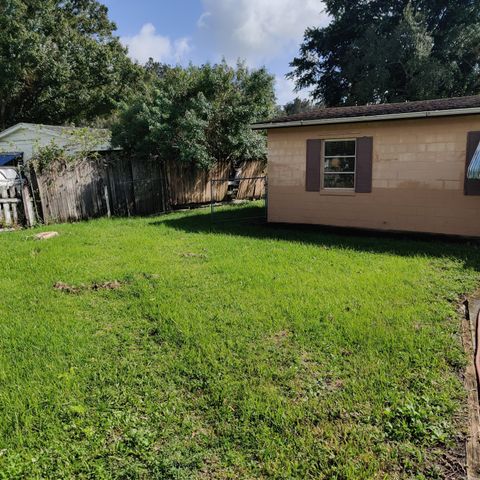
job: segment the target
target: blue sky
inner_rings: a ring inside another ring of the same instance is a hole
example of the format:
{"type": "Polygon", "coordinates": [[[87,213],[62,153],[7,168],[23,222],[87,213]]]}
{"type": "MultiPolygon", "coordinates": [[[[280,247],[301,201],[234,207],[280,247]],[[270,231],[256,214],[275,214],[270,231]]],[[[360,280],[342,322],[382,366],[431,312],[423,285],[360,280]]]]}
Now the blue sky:
{"type": "Polygon", "coordinates": [[[230,64],[238,58],[244,59],[250,67],[266,66],[271,73],[275,74],[277,82],[276,87],[278,102],[283,104],[297,96],[306,97],[309,92],[293,93],[293,82],[284,79],[289,69],[289,63],[297,53],[305,30],[309,26],[324,25],[329,21],[321,0],[102,0],[108,6],[110,18],[118,25],[118,34],[129,49],[130,55],[143,64],[150,56],[161,62],[186,64],[190,61],[196,64],[219,61],[224,56],[230,64]]]}

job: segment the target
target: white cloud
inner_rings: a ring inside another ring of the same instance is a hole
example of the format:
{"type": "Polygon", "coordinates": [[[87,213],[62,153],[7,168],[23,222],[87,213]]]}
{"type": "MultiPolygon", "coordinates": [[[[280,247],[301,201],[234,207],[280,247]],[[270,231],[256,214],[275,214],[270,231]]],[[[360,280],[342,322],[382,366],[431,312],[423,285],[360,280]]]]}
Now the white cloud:
{"type": "Polygon", "coordinates": [[[276,87],[277,105],[284,105],[292,100],[296,97],[303,99],[309,99],[309,90],[304,89],[298,92],[294,92],[295,85],[294,81],[279,75],[280,76],[276,76],[276,87]]]}
{"type": "Polygon", "coordinates": [[[214,42],[213,46],[219,55],[224,55],[229,62],[235,61],[239,57],[245,59],[249,65],[257,65],[277,57],[285,53],[285,49],[297,49],[305,30],[309,26],[316,26],[328,24],[329,19],[322,0],[203,0],[204,12],[197,22],[198,27],[203,33],[207,41],[214,42]]]}
{"type": "Polygon", "coordinates": [[[133,36],[121,38],[122,44],[128,47],[130,57],[142,63],[146,63],[150,57],[157,61],[171,63],[179,63],[191,49],[188,38],[181,38],[173,41],[168,37],[158,34],[154,25],[150,23],[143,25],[139,33],[133,36]]]}
{"type": "Polygon", "coordinates": [[[200,28],[206,28],[208,27],[207,20],[211,15],[211,13],[207,11],[208,12],[203,12],[197,22],[197,27],[200,28]]]}

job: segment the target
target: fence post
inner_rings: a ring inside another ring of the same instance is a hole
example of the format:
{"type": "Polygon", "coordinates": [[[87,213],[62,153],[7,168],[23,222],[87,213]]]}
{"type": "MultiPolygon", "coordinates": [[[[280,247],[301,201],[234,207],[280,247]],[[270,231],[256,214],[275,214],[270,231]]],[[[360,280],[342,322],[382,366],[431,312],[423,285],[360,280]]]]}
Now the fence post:
{"type": "Polygon", "coordinates": [[[108,185],[106,184],[104,184],[104,195],[106,203],[107,209],[107,214],[108,218],[112,218],[111,217],[110,200],[108,192],[108,185]]]}
{"type": "Polygon", "coordinates": [[[210,181],[210,188],[211,192],[210,193],[211,197],[210,202],[211,217],[213,218],[214,208],[214,181],[212,178],[210,181]]]}
{"type": "Polygon", "coordinates": [[[24,181],[22,177],[22,183],[20,188],[22,189],[22,197],[26,222],[28,227],[33,227],[36,222],[33,203],[29,190],[28,185],[24,181]]]}
{"type": "Polygon", "coordinates": [[[265,181],[264,179],[265,185],[264,183],[265,197],[265,214],[267,222],[268,220],[268,176],[265,176],[265,181]]]}

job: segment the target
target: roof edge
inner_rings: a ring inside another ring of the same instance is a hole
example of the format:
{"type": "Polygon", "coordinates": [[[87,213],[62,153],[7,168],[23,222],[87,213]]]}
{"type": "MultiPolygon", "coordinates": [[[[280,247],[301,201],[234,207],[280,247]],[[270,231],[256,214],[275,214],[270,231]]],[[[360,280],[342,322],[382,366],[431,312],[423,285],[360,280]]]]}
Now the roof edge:
{"type": "Polygon", "coordinates": [[[0,139],[1,139],[19,130],[24,129],[29,130],[36,133],[40,130],[48,132],[51,135],[55,137],[62,137],[59,133],[54,130],[50,129],[47,125],[39,124],[34,124],[25,122],[21,122],[10,127],[5,130],[0,132],[0,139]]]}
{"type": "Polygon", "coordinates": [[[20,122],[0,132],[0,139],[9,135],[19,130],[24,129],[29,130],[37,134],[39,131],[46,132],[52,136],[59,138],[61,138],[63,134],[54,128],[58,127],[66,129],[78,129],[80,130],[86,128],[97,131],[102,131],[111,133],[110,129],[106,128],[82,127],[73,127],[58,125],[59,126],[53,125],[39,124],[24,122],[20,122]]]}
{"type": "Polygon", "coordinates": [[[325,119],[289,121],[285,122],[272,122],[256,123],[251,125],[252,130],[261,130],[277,128],[283,128],[332,124],[354,123],[392,120],[411,119],[465,115],[474,114],[480,114],[480,107],[453,109],[402,113],[349,117],[341,117],[325,119]]]}
{"type": "Polygon", "coordinates": [[[7,136],[12,133],[23,128],[29,128],[28,126],[29,124],[21,122],[21,123],[16,124],[0,132],[0,138],[7,136]]]}

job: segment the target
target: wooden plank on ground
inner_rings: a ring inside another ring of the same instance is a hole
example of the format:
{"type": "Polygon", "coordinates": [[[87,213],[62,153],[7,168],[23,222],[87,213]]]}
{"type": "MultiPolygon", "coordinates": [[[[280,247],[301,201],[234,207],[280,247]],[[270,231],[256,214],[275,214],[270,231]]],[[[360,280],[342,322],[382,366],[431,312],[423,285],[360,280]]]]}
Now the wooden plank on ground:
{"type": "Polygon", "coordinates": [[[475,357],[478,356],[477,349],[478,341],[476,329],[477,321],[480,314],[480,301],[476,299],[470,299],[468,303],[469,307],[469,311],[462,322],[463,332],[462,336],[464,347],[468,358],[464,381],[468,396],[468,434],[466,444],[467,474],[468,480],[480,480],[480,420],[477,371],[475,364],[475,357]]]}

